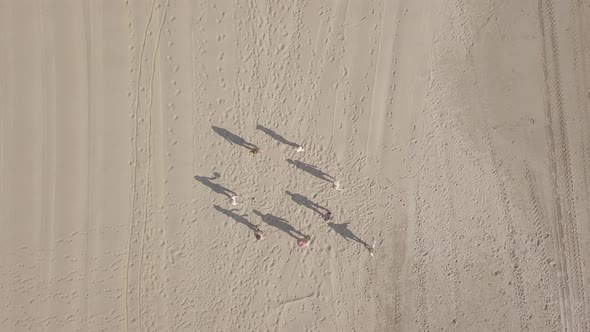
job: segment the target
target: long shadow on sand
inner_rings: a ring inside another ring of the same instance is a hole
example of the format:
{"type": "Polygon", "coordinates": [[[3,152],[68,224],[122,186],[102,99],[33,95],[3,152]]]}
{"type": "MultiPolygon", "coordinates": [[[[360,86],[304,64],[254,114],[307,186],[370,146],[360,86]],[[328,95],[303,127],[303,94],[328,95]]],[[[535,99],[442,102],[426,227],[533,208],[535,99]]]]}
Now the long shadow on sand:
{"type": "Polygon", "coordinates": [[[212,180],[216,180],[220,177],[220,173],[214,172],[212,177],[194,176],[194,179],[209,187],[210,189],[219,194],[226,195],[229,199],[230,197],[236,194],[233,191],[216,183],[212,182],[212,180]]]}
{"type": "Polygon", "coordinates": [[[345,223],[337,224],[333,222],[328,222],[328,226],[332,229],[338,234],[348,241],[349,239],[354,241],[363,245],[367,248],[369,248],[369,245],[353,233],[348,227],[349,223],[345,223]]]}
{"type": "Polygon", "coordinates": [[[214,208],[218,211],[233,219],[237,222],[243,224],[253,231],[257,231],[257,226],[252,223],[247,219],[247,215],[241,215],[233,212],[237,210],[229,210],[221,207],[217,205],[214,205],[214,208]]]}
{"type": "Polygon", "coordinates": [[[286,233],[292,237],[296,239],[302,239],[305,235],[288,223],[288,221],[282,218],[275,216],[271,214],[263,214],[257,210],[253,210],[253,213],[259,216],[262,220],[264,222],[270,226],[276,227],[278,229],[286,233]]]}
{"type": "Polygon", "coordinates": [[[286,139],[282,136],[278,134],[273,130],[265,127],[261,125],[257,125],[256,129],[263,131],[265,133],[274,139],[283,144],[293,147],[297,147],[299,145],[286,139]]]}
{"type": "Polygon", "coordinates": [[[290,196],[293,201],[298,204],[310,209],[318,214],[322,216],[324,216],[325,213],[329,211],[328,209],[312,201],[303,195],[292,193],[290,191],[286,191],[286,194],[290,196]]]}
{"type": "Polygon", "coordinates": [[[212,126],[213,131],[217,133],[217,134],[221,136],[229,142],[243,147],[251,150],[257,147],[253,144],[238,136],[223,128],[212,126]]]}
{"type": "Polygon", "coordinates": [[[300,161],[289,159],[285,160],[299,169],[308,173],[318,178],[329,182],[333,182],[334,178],[330,175],[320,170],[316,167],[312,165],[300,161]]]}

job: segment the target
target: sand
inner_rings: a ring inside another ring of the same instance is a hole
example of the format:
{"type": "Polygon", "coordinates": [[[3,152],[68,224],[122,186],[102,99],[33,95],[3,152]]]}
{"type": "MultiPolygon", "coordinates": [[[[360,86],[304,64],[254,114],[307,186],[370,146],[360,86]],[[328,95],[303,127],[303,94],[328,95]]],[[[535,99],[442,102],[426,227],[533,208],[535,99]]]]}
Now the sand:
{"type": "Polygon", "coordinates": [[[0,331],[589,331],[590,327],[590,5],[589,1],[488,1],[225,1],[154,0],[147,1],[3,1],[0,7],[0,331]],[[307,234],[313,241],[302,249],[295,242],[307,234]],[[256,225],[266,234],[260,242],[253,237],[256,225]],[[329,209],[334,217],[328,224],[321,216],[329,209]],[[229,199],[234,193],[241,196],[234,207],[229,199]],[[333,189],[332,181],[339,181],[343,191],[333,189]],[[374,258],[367,248],[375,241],[374,258]],[[264,151],[251,156],[254,145],[264,151]]]}

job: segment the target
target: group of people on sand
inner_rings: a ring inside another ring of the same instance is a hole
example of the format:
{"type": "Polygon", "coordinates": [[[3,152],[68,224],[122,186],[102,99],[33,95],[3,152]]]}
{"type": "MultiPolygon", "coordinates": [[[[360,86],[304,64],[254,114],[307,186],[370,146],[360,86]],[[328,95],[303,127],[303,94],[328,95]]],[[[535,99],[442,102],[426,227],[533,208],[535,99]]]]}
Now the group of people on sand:
{"type": "MultiPolygon", "coordinates": [[[[298,240],[296,242],[300,248],[305,248],[309,246],[312,240],[309,235],[304,235],[296,239],[298,240]]],[[[265,239],[265,233],[260,227],[260,225],[256,225],[253,227],[255,239],[259,241],[265,239]]],[[[332,212],[324,208],[326,211],[322,214],[323,219],[326,223],[330,222],[334,216],[332,212]]],[[[254,156],[261,154],[264,152],[259,146],[254,146],[250,148],[249,153],[254,156]]],[[[235,194],[230,197],[232,206],[237,206],[240,202],[241,196],[236,194],[235,194]]],[[[334,180],[332,183],[333,188],[338,191],[344,191],[339,181],[334,180]]],[[[375,248],[375,242],[374,240],[371,246],[366,245],[371,257],[373,257],[375,248]]],[[[303,147],[297,144],[292,144],[295,148],[296,152],[300,153],[305,151],[303,147]]]]}

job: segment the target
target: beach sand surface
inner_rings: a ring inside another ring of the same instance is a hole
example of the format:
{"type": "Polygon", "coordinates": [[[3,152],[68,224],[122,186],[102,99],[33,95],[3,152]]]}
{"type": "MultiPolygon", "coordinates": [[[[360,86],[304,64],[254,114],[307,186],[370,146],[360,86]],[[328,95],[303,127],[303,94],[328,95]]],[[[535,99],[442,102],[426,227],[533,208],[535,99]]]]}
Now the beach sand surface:
{"type": "Polygon", "coordinates": [[[0,331],[590,331],[590,23],[590,1],[499,1],[438,0],[434,1],[193,1],[185,0],[57,1],[0,1],[0,331]],[[313,241],[302,249],[295,242],[307,234],[313,241]],[[260,242],[253,237],[256,225],[266,234],[260,242]],[[331,210],[334,219],[325,223],[321,214],[331,210]],[[231,205],[230,196],[238,194],[239,205],[231,205]],[[264,152],[253,155],[248,152],[257,145],[264,152]],[[334,190],[332,182],[337,180],[344,191],[334,190]],[[373,258],[368,250],[375,243],[373,258]]]}

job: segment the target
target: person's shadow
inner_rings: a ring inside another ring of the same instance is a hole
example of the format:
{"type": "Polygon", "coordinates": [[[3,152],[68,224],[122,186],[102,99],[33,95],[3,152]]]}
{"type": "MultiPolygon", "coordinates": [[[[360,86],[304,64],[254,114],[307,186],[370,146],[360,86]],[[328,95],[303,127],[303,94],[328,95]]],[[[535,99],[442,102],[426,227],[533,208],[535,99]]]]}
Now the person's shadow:
{"type": "Polygon", "coordinates": [[[218,205],[214,205],[214,208],[218,211],[233,219],[237,222],[243,224],[253,231],[257,231],[257,226],[252,223],[247,219],[247,215],[241,215],[234,212],[236,210],[230,210],[223,208],[218,205]]]}
{"type": "Polygon", "coordinates": [[[212,180],[216,180],[220,177],[220,173],[214,172],[212,177],[194,176],[194,179],[209,187],[210,189],[219,194],[225,195],[229,198],[231,198],[236,193],[231,190],[216,183],[212,182],[212,180]]]}
{"type": "Polygon", "coordinates": [[[299,240],[306,236],[301,232],[288,223],[288,221],[282,218],[275,216],[271,214],[263,214],[259,211],[253,209],[253,213],[259,216],[262,220],[264,222],[270,226],[272,226],[286,233],[292,237],[299,240]]]}
{"type": "Polygon", "coordinates": [[[320,170],[314,166],[300,161],[289,159],[285,160],[299,169],[300,169],[318,178],[329,182],[333,182],[334,178],[330,175],[320,170]]]}
{"type": "Polygon", "coordinates": [[[257,147],[253,144],[238,136],[223,128],[212,126],[213,131],[231,143],[234,144],[241,146],[250,150],[251,150],[257,147]]]}
{"type": "Polygon", "coordinates": [[[323,207],[304,196],[299,194],[291,193],[290,191],[286,191],[286,194],[290,196],[293,201],[298,204],[310,209],[315,212],[322,216],[329,211],[327,208],[323,207]]]}
{"type": "Polygon", "coordinates": [[[348,227],[349,223],[345,223],[337,224],[333,222],[328,222],[328,226],[332,229],[338,234],[348,241],[349,239],[354,241],[363,245],[367,248],[369,248],[369,245],[353,233],[348,227]]]}
{"type": "Polygon", "coordinates": [[[261,125],[257,125],[256,129],[263,131],[265,133],[274,139],[278,141],[283,144],[294,147],[298,147],[298,144],[297,144],[293,142],[289,141],[279,134],[278,134],[274,131],[261,125]]]}

